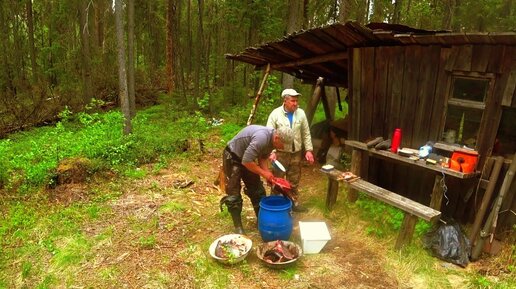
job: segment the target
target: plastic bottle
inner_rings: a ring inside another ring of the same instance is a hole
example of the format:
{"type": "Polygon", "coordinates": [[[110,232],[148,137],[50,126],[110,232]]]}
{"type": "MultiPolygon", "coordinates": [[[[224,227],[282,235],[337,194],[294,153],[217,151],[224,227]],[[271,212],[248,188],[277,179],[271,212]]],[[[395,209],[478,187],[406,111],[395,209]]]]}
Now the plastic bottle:
{"type": "Polygon", "coordinates": [[[398,152],[399,147],[401,143],[402,134],[400,128],[396,128],[394,131],[391,144],[391,152],[396,153],[398,152]]]}

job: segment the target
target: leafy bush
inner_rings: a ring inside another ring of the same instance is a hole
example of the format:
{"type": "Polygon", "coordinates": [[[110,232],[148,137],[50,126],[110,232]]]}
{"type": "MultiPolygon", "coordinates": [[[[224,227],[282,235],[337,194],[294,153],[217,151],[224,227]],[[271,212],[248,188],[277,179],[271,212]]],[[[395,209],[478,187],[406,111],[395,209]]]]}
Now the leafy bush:
{"type": "Polygon", "coordinates": [[[202,114],[197,112],[193,118],[184,113],[175,113],[163,106],[154,106],[137,114],[133,121],[133,133],[127,136],[122,134],[123,116],[119,111],[100,113],[95,112],[74,114],[66,108],[61,114],[61,120],[53,127],[47,127],[37,128],[30,131],[13,134],[10,139],[0,140],[0,185],[15,189],[28,189],[52,182],[55,169],[62,159],[77,156],[85,157],[96,163],[98,168],[110,168],[120,171],[125,171],[124,167],[132,167],[158,160],[164,155],[181,153],[185,152],[185,144],[190,140],[199,140],[204,138],[211,128],[202,114]],[[19,179],[19,186],[13,185],[19,179]]]}

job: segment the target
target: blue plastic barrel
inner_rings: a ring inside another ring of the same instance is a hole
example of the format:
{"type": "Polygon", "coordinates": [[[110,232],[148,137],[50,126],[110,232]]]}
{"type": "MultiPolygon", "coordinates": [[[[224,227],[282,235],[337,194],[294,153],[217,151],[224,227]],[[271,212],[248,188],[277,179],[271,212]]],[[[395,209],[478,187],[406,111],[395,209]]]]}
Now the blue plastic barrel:
{"type": "Polygon", "coordinates": [[[266,242],[276,240],[288,240],[292,232],[293,224],[291,213],[292,201],[282,196],[270,196],[268,197],[264,197],[260,202],[260,209],[258,217],[258,226],[262,239],[266,242]]]}

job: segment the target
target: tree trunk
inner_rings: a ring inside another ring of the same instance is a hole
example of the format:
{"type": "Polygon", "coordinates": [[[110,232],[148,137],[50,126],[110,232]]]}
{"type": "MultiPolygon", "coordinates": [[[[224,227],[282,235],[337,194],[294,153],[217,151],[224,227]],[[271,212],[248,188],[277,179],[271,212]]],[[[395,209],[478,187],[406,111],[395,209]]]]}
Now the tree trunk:
{"type": "Polygon", "coordinates": [[[180,36],[181,36],[181,13],[184,1],[179,0],[175,3],[177,4],[176,11],[176,17],[175,21],[176,25],[176,29],[174,31],[173,37],[176,43],[175,48],[176,48],[174,52],[175,66],[176,84],[179,84],[179,90],[182,94],[183,103],[188,106],[188,97],[186,93],[186,89],[185,68],[185,64],[184,66],[185,61],[182,57],[186,53],[182,53],[184,50],[180,36]]]}
{"type": "Polygon", "coordinates": [[[95,36],[97,48],[98,47],[102,49],[102,53],[103,55],[104,41],[104,20],[105,10],[106,4],[105,6],[106,1],[105,0],[101,0],[99,1],[95,1],[95,7],[94,5],[95,11],[95,32],[96,30],[95,36]]]}
{"type": "Polygon", "coordinates": [[[89,32],[87,20],[88,18],[88,2],[84,1],[79,1],[79,17],[80,31],[82,46],[82,65],[83,91],[83,95],[82,104],[88,104],[93,96],[92,90],[91,71],[91,62],[90,64],[91,56],[90,49],[89,32]]]}
{"type": "Polygon", "coordinates": [[[38,76],[38,72],[36,60],[36,53],[34,41],[34,28],[33,15],[32,0],[26,0],[27,23],[28,29],[28,33],[29,47],[31,64],[32,74],[32,79],[33,83],[36,83],[37,81],[38,76]]]}
{"type": "Polygon", "coordinates": [[[197,37],[197,61],[195,61],[194,85],[194,107],[198,109],[198,100],[203,98],[203,96],[200,89],[201,85],[200,80],[201,82],[201,70],[203,66],[204,62],[203,56],[204,52],[204,48],[203,42],[204,44],[203,25],[203,20],[202,16],[203,12],[203,0],[197,0],[198,8],[198,14],[197,37]]]}
{"type": "MultiPolygon", "coordinates": [[[[394,3],[393,15],[391,19],[391,24],[399,24],[400,22],[401,13],[402,5],[402,0],[395,0],[394,3]]],[[[407,14],[408,12],[408,7],[407,9],[407,14]]]]}
{"type": "Polygon", "coordinates": [[[454,16],[456,1],[454,0],[446,0],[445,3],[443,18],[442,25],[443,29],[450,30],[452,29],[452,25],[454,16]]]}
{"type": "MultiPolygon", "coordinates": [[[[404,19],[407,19],[412,7],[412,0],[407,0],[406,10],[405,15],[407,15],[408,16],[404,19]]],[[[399,23],[403,21],[402,18],[401,13],[398,18],[399,23]]],[[[399,0],[400,2],[400,12],[402,8],[402,4],[401,0],[399,0]]]]}
{"type": "Polygon", "coordinates": [[[147,41],[143,41],[146,43],[147,54],[149,58],[149,75],[150,79],[160,79],[156,76],[160,74],[157,72],[159,68],[162,55],[161,50],[159,43],[160,34],[158,33],[161,28],[158,28],[156,22],[156,16],[159,12],[157,5],[157,1],[147,1],[148,7],[148,32],[150,37],[147,41]]]}
{"type": "Polygon", "coordinates": [[[191,1],[193,0],[186,0],[187,2],[187,21],[186,25],[187,31],[187,37],[188,49],[185,54],[187,67],[187,78],[188,82],[189,82],[192,72],[192,57],[193,41],[192,31],[191,26],[192,28],[191,13],[191,1]]]}
{"type": "Polygon", "coordinates": [[[355,6],[356,12],[356,21],[361,24],[364,24],[365,22],[366,16],[365,18],[366,2],[367,1],[364,0],[355,2],[356,4],[356,8],[355,6]]]}
{"type": "Polygon", "coordinates": [[[127,23],[128,31],[128,88],[129,108],[131,119],[136,115],[135,88],[135,66],[134,37],[134,0],[127,0],[128,16],[128,25],[127,23]]]}
{"type": "Polygon", "coordinates": [[[303,0],[303,16],[302,27],[303,29],[307,29],[309,28],[308,17],[308,12],[309,0],[303,0]]]}
{"type": "Polygon", "coordinates": [[[499,15],[504,18],[506,18],[511,15],[511,11],[515,12],[512,10],[512,6],[513,0],[503,0],[502,5],[501,4],[499,15]]]}
{"type": "Polygon", "coordinates": [[[365,22],[362,24],[367,24],[370,20],[370,13],[371,1],[373,0],[368,0],[366,1],[365,14],[365,22]]]}
{"type": "Polygon", "coordinates": [[[341,0],[340,3],[339,10],[338,21],[341,23],[345,23],[350,17],[351,5],[350,0],[341,0]]]}
{"type": "Polygon", "coordinates": [[[166,66],[167,84],[168,94],[171,95],[174,90],[175,86],[175,82],[174,57],[174,37],[175,5],[175,0],[167,0],[166,31],[166,39],[167,43],[166,47],[166,66]]]}
{"type": "MultiPolygon", "coordinates": [[[[304,7],[300,4],[305,4],[301,1],[297,0],[289,0],[288,7],[287,23],[286,32],[287,35],[292,33],[299,29],[303,21],[302,16],[303,18],[303,11],[304,7]]],[[[283,73],[282,84],[283,88],[292,88],[294,81],[294,77],[289,74],[283,73]]]]}
{"type": "Polygon", "coordinates": [[[124,116],[124,121],[123,132],[125,135],[130,134],[132,130],[131,123],[131,117],[130,112],[128,95],[127,78],[126,72],[125,53],[124,30],[122,15],[122,0],[115,0],[115,20],[118,51],[119,77],[119,98],[122,112],[124,116]]]}
{"type": "Polygon", "coordinates": [[[455,21],[456,14],[457,15],[459,15],[460,10],[461,0],[454,0],[455,4],[453,10],[453,16],[451,19],[451,23],[452,31],[457,32],[461,30],[461,23],[458,22],[460,21],[455,21]]]}

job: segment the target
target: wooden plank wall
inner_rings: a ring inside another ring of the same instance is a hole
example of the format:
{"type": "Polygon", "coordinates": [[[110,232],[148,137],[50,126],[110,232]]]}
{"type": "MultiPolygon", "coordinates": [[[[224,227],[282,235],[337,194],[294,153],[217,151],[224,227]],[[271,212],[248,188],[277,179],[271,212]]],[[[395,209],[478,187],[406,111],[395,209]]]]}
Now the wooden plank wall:
{"type": "MultiPolygon", "coordinates": [[[[452,71],[467,72],[490,73],[495,75],[495,85],[492,96],[486,103],[486,112],[489,122],[484,122],[494,134],[493,125],[497,128],[499,112],[502,101],[508,106],[516,107],[514,87],[516,80],[516,48],[512,46],[492,45],[473,45],[454,46],[450,48],[437,46],[410,46],[353,48],[352,83],[352,95],[361,95],[353,98],[350,111],[353,123],[351,135],[355,140],[364,141],[379,136],[390,138],[394,128],[400,127],[403,133],[402,146],[417,148],[429,141],[439,141],[444,124],[448,91],[450,90],[452,71]]],[[[485,141],[490,145],[494,139],[489,133],[485,141]]]]}
{"type": "MultiPolygon", "coordinates": [[[[500,118],[502,101],[506,105],[516,107],[516,93],[514,89],[516,78],[516,48],[511,46],[495,45],[467,45],[447,47],[414,45],[368,48],[354,48],[351,54],[352,60],[349,79],[352,88],[350,109],[351,123],[350,139],[364,141],[380,136],[386,139],[391,138],[394,128],[402,128],[402,146],[416,149],[427,142],[440,140],[445,119],[448,98],[453,72],[478,73],[489,73],[495,76],[493,91],[491,98],[487,100],[483,123],[480,132],[484,137],[479,143],[479,154],[486,157],[495,138],[500,118]]],[[[400,166],[394,166],[388,163],[372,159],[367,161],[369,166],[368,176],[380,185],[420,202],[428,205],[434,175],[400,166]]],[[[460,197],[461,191],[448,192],[449,201],[443,211],[449,213],[458,210],[464,210],[465,205],[460,197]]]]}

